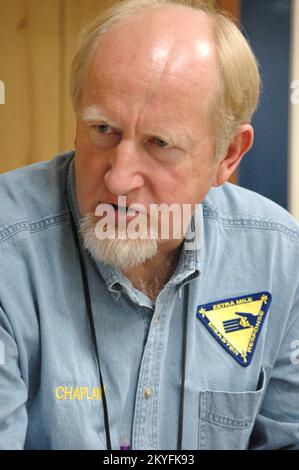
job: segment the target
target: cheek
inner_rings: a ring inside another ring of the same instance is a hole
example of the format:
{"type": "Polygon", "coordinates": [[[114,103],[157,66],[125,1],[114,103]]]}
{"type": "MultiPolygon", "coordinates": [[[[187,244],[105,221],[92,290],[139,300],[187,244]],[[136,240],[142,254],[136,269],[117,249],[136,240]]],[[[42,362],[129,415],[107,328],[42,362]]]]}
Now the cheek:
{"type": "Polygon", "coordinates": [[[153,173],[154,177],[153,176],[148,179],[151,184],[151,191],[153,195],[153,198],[156,203],[170,205],[175,203],[180,204],[193,202],[194,196],[194,189],[192,184],[190,184],[190,175],[182,167],[182,170],[177,169],[171,171],[159,168],[153,173]]]}
{"type": "Polygon", "coordinates": [[[94,194],[103,183],[104,181],[104,176],[106,172],[106,168],[100,160],[101,159],[89,158],[85,154],[82,158],[78,157],[78,165],[77,170],[78,174],[77,178],[78,184],[85,193],[89,193],[94,194]]]}
{"type": "Polygon", "coordinates": [[[216,175],[216,169],[214,164],[209,165],[198,162],[198,164],[185,167],[181,172],[177,173],[172,184],[171,190],[169,192],[170,198],[176,198],[177,202],[184,203],[198,204],[204,199],[212,186],[216,175]]]}
{"type": "Polygon", "coordinates": [[[77,180],[79,187],[85,190],[94,190],[95,186],[99,186],[99,182],[103,181],[105,172],[107,171],[107,165],[106,160],[103,154],[100,156],[98,151],[95,151],[86,131],[83,130],[78,133],[76,140],[76,164],[77,180]]]}
{"type": "Polygon", "coordinates": [[[97,159],[87,153],[77,152],[75,160],[76,162],[76,179],[77,195],[81,213],[84,214],[93,210],[98,199],[99,201],[101,188],[103,188],[105,170],[98,157],[97,159]]]}
{"type": "Polygon", "coordinates": [[[190,181],[189,187],[192,192],[192,196],[194,201],[197,203],[201,203],[211,188],[213,184],[214,180],[214,172],[197,172],[192,175],[192,179],[190,181]]]}

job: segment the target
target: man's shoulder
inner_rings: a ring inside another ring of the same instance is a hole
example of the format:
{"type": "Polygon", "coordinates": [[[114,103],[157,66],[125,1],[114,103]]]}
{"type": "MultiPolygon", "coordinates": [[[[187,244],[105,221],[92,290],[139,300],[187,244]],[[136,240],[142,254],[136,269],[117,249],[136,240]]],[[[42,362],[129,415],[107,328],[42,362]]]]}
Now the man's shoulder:
{"type": "Polygon", "coordinates": [[[24,224],[37,223],[42,220],[62,213],[67,210],[67,201],[65,196],[66,190],[66,176],[68,166],[74,153],[68,152],[57,156],[49,161],[32,164],[0,175],[0,233],[15,224],[22,223],[24,224]]]}
{"type": "Polygon", "coordinates": [[[299,240],[299,226],[297,222],[288,211],[269,199],[257,193],[239,186],[230,183],[226,183],[218,188],[212,188],[203,202],[203,212],[205,218],[211,218],[217,221],[224,226],[240,228],[277,231],[283,233],[287,236],[299,240]]]}

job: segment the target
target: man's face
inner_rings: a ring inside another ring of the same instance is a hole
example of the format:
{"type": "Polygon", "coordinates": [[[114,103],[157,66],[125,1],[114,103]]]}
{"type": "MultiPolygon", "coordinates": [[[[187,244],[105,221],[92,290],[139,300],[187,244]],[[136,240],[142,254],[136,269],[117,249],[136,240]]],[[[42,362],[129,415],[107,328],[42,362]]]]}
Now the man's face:
{"type": "Polygon", "coordinates": [[[151,204],[192,204],[192,213],[196,205],[203,200],[215,180],[218,166],[214,157],[214,143],[211,122],[208,118],[216,87],[216,59],[209,28],[204,19],[200,33],[195,32],[189,24],[190,18],[182,19],[182,12],[170,22],[169,15],[177,16],[178,12],[160,13],[159,22],[154,27],[149,17],[131,24],[119,25],[104,35],[93,58],[85,84],[77,125],[76,148],[76,179],[78,200],[81,214],[95,213],[96,207],[102,203],[117,204],[118,196],[126,196],[126,205],[141,204],[149,211],[151,204]]]}

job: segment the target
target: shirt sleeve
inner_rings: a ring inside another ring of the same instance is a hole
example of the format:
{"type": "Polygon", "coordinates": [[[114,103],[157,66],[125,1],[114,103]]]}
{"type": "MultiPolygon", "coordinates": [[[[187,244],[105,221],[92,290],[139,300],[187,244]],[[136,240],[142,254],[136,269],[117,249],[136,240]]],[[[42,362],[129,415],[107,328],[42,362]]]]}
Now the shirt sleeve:
{"type": "Polygon", "coordinates": [[[299,450],[299,292],[290,315],[283,341],[271,373],[269,382],[263,403],[252,433],[249,448],[255,450],[270,450],[274,449],[299,450]]]}
{"type": "Polygon", "coordinates": [[[18,348],[9,321],[0,307],[0,450],[22,450],[24,446],[28,420],[26,407],[27,395],[27,388],[22,378],[19,365],[19,357],[18,348]]]}

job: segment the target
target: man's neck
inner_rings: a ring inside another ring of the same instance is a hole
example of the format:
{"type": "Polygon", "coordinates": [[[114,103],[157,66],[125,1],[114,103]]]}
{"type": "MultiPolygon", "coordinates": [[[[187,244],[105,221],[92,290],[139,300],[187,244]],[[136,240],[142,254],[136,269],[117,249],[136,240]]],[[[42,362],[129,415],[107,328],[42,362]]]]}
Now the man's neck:
{"type": "Polygon", "coordinates": [[[154,303],[159,293],[172,276],[176,268],[183,244],[170,251],[165,251],[159,250],[156,256],[140,265],[128,270],[124,274],[131,282],[134,287],[144,293],[145,293],[154,303]]]}

